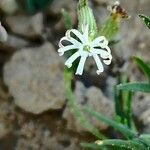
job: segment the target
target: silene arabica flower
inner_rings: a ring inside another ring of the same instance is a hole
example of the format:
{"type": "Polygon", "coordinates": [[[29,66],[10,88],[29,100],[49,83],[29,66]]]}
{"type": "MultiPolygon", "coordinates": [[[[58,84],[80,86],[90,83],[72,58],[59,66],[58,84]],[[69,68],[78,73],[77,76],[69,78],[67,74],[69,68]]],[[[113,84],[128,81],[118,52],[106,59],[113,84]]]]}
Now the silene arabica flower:
{"type": "Polygon", "coordinates": [[[68,68],[72,67],[72,63],[79,57],[80,57],[80,60],[75,74],[80,75],[82,75],[84,67],[85,62],[88,57],[93,57],[97,66],[97,70],[96,72],[98,75],[104,71],[104,67],[103,64],[109,65],[111,63],[112,57],[110,48],[108,47],[108,43],[107,39],[103,36],[100,36],[94,39],[93,36],[90,36],[88,27],[87,25],[82,27],[82,32],[77,31],[79,30],[74,29],[68,30],[63,38],[62,37],[59,43],[59,47],[58,52],[60,56],[64,55],[65,52],[70,51],[72,52],[72,55],[66,60],[65,64],[68,68]]]}

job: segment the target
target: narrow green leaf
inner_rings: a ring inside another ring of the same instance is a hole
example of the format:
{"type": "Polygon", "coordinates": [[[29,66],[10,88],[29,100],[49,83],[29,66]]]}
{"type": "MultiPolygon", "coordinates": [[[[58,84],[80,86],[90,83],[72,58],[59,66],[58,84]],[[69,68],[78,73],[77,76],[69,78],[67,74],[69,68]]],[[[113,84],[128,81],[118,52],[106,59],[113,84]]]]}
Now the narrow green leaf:
{"type": "Polygon", "coordinates": [[[101,149],[104,147],[117,148],[123,150],[147,150],[147,148],[141,143],[135,141],[129,140],[125,141],[127,140],[113,139],[110,139],[106,140],[100,141],[100,144],[90,143],[81,143],[81,146],[85,148],[98,149],[100,150],[101,149]]]}
{"type": "Polygon", "coordinates": [[[102,148],[103,146],[93,143],[80,143],[81,146],[87,149],[91,149],[98,150],[99,149],[100,150],[100,149],[104,150],[102,148]]]}
{"type": "MultiPolygon", "coordinates": [[[[117,122],[118,122],[124,125],[127,125],[126,110],[125,112],[126,103],[128,92],[129,91],[120,91],[119,89],[119,92],[115,86],[115,93],[114,91],[115,97],[115,106],[116,116],[117,122]]],[[[120,75],[118,81],[118,83],[126,83],[128,79],[127,76],[123,75],[120,75]]]]}
{"type": "MultiPolygon", "coordinates": [[[[132,92],[130,91],[117,90],[116,86],[115,85],[114,93],[115,107],[116,117],[115,117],[117,122],[121,123],[129,128],[134,130],[135,132],[136,130],[132,116],[132,110],[131,106],[132,102],[132,92]]],[[[120,75],[118,81],[118,83],[127,83],[128,81],[128,77],[124,75],[120,75]]]]}
{"type": "Polygon", "coordinates": [[[61,11],[62,17],[63,15],[64,22],[66,29],[71,29],[72,28],[72,24],[70,15],[68,13],[65,9],[62,9],[61,11]]]}
{"type": "Polygon", "coordinates": [[[143,143],[146,143],[148,146],[150,150],[150,134],[143,134],[139,136],[139,139],[143,139],[141,140],[145,142],[143,143]]]}
{"type": "MultiPolygon", "coordinates": [[[[71,17],[68,12],[64,9],[62,9],[61,12],[62,17],[64,22],[64,24],[67,30],[72,29],[72,26],[71,17]]],[[[68,51],[67,55],[66,53],[65,56],[66,60],[67,59],[72,55],[73,55],[73,52],[72,51],[68,51]]],[[[71,70],[70,71],[75,69],[73,68],[77,66],[75,65],[73,65],[73,67],[67,70],[71,70]]]]}
{"type": "Polygon", "coordinates": [[[147,76],[147,77],[150,83],[150,67],[141,59],[137,57],[133,57],[134,60],[141,70],[144,72],[145,76],[147,76]]]}
{"type": "Polygon", "coordinates": [[[109,42],[109,46],[112,46],[117,44],[121,41],[119,40],[112,40],[110,41],[109,42]]]}
{"type": "Polygon", "coordinates": [[[34,1],[32,0],[26,0],[26,4],[25,4],[27,12],[31,13],[31,14],[35,12],[34,1]]]}
{"type": "Polygon", "coordinates": [[[37,12],[46,8],[53,0],[17,0],[17,1],[21,8],[22,6],[23,10],[24,8],[26,12],[30,14],[33,14],[37,12]]]}
{"type": "Polygon", "coordinates": [[[115,147],[113,146],[120,147],[122,150],[123,148],[133,150],[131,149],[138,150],[146,150],[146,148],[143,144],[130,140],[125,141],[127,140],[114,139],[110,140],[112,139],[108,140],[104,140],[102,145],[106,146],[110,146],[115,147]]]}
{"type": "Polygon", "coordinates": [[[124,83],[126,84],[121,84],[117,85],[117,89],[119,90],[123,90],[135,92],[139,91],[144,92],[150,92],[150,84],[144,83],[124,83]]]}
{"type": "Polygon", "coordinates": [[[104,24],[101,28],[98,34],[98,35],[103,36],[105,36],[109,41],[113,39],[116,34],[118,33],[119,29],[119,22],[111,17],[104,23],[104,24]]]}
{"type": "Polygon", "coordinates": [[[85,107],[82,109],[90,114],[98,120],[105,123],[106,124],[112,127],[123,134],[126,138],[132,138],[136,136],[136,132],[135,134],[134,132],[123,125],[116,122],[110,119],[99,113],[94,111],[87,107],[85,107]]]}
{"type": "Polygon", "coordinates": [[[71,89],[72,72],[73,71],[70,71],[66,68],[64,71],[64,77],[65,89],[66,95],[68,102],[68,106],[69,104],[70,109],[77,120],[81,125],[94,135],[99,139],[105,139],[105,136],[101,133],[98,131],[98,129],[93,126],[88,120],[82,111],[79,104],[78,105],[75,99],[74,95],[71,89]]]}
{"type": "Polygon", "coordinates": [[[150,29],[150,18],[142,14],[139,14],[139,17],[142,18],[147,27],[150,29]]]}

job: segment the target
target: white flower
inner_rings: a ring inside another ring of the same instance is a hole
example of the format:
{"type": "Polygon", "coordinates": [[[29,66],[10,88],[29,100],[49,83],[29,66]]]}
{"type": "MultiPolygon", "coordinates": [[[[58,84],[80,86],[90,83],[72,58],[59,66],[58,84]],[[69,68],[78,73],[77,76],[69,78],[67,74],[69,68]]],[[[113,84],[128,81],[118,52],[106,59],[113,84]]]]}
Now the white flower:
{"type": "Polygon", "coordinates": [[[82,27],[82,33],[75,29],[72,29],[67,31],[65,36],[62,38],[61,39],[59,43],[59,47],[58,51],[60,56],[62,56],[65,52],[70,51],[74,52],[73,53],[73,55],[68,58],[65,63],[65,65],[69,68],[71,67],[73,62],[79,57],[81,57],[79,63],[78,68],[77,66],[76,74],[81,75],[82,75],[85,62],[87,58],[92,56],[94,59],[96,63],[98,70],[97,68],[97,73],[98,75],[104,71],[104,70],[103,63],[109,65],[111,63],[112,57],[110,48],[108,46],[108,42],[104,36],[101,36],[96,38],[92,40],[89,35],[88,26],[82,27]],[[100,58],[101,56],[101,60],[100,58]],[[102,64],[102,60],[103,62],[102,64]]]}

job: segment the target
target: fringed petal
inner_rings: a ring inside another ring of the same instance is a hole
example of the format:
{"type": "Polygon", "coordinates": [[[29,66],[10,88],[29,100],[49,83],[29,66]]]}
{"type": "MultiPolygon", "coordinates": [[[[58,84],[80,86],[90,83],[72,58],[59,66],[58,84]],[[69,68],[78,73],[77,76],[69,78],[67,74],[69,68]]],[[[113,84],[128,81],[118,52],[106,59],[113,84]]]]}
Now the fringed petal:
{"type": "Polygon", "coordinates": [[[106,48],[104,47],[108,46],[108,42],[106,38],[103,36],[99,36],[101,37],[98,37],[95,39],[93,41],[91,45],[93,46],[91,47],[97,47],[106,48]]]}
{"type": "Polygon", "coordinates": [[[107,65],[110,65],[112,60],[112,55],[108,55],[110,56],[105,60],[102,61],[107,65]]]}
{"type": "Polygon", "coordinates": [[[101,56],[103,58],[104,57],[105,58],[109,57],[110,53],[107,51],[103,49],[97,48],[93,48],[90,52],[93,54],[97,54],[101,56]]]}
{"type": "Polygon", "coordinates": [[[100,59],[97,54],[94,54],[93,57],[96,63],[98,70],[96,72],[98,75],[104,71],[104,68],[100,59]]]}
{"type": "Polygon", "coordinates": [[[69,39],[71,36],[71,31],[83,44],[85,42],[83,38],[83,36],[79,31],[75,29],[70,29],[72,30],[68,30],[66,33],[66,35],[69,39]]]}
{"type": "Polygon", "coordinates": [[[89,29],[87,24],[86,26],[84,26],[82,30],[83,30],[83,35],[84,43],[88,43],[89,39],[89,30],[88,32],[89,29]]]}
{"type": "Polygon", "coordinates": [[[71,67],[73,62],[80,56],[79,52],[74,53],[72,56],[69,57],[65,63],[65,64],[69,69],[71,67]]]}
{"type": "Polygon", "coordinates": [[[63,52],[69,51],[73,49],[77,49],[79,48],[74,45],[67,45],[69,46],[62,47],[58,49],[59,55],[61,56],[65,53],[63,52]]]}
{"type": "Polygon", "coordinates": [[[84,65],[87,58],[86,54],[85,56],[82,56],[81,58],[78,66],[75,74],[78,75],[82,75],[83,73],[84,65]]]}
{"type": "Polygon", "coordinates": [[[67,41],[71,43],[77,47],[80,47],[82,44],[78,41],[75,39],[71,37],[70,38],[68,37],[64,37],[60,39],[59,45],[60,49],[61,47],[65,47],[66,46],[62,44],[62,42],[67,41]]]}

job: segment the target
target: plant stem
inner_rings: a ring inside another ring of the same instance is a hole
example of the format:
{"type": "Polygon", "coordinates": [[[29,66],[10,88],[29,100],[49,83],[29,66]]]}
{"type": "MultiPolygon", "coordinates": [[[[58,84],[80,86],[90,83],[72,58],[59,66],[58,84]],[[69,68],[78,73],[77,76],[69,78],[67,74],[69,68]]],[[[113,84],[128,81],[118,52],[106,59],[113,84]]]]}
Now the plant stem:
{"type": "Polygon", "coordinates": [[[79,104],[78,105],[75,99],[74,95],[71,88],[71,82],[73,73],[67,69],[65,69],[64,72],[64,77],[65,87],[66,95],[68,102],[68,106],[69,104],[70,109],[75,117],[79,121],[81,125],[94,135],[99,139],[105,139],[105,136],[98,131],[99,130],[95,128],[87,119],[81,110],[79,104]]]}

